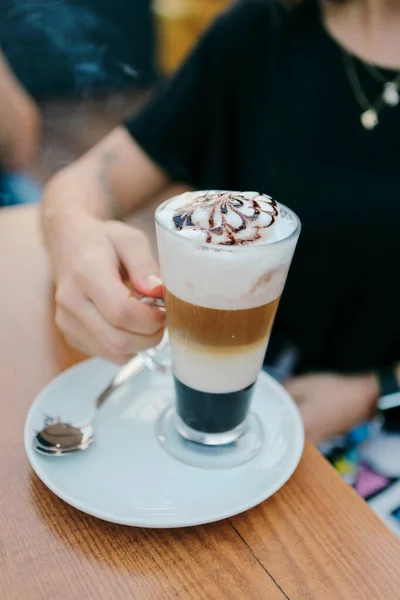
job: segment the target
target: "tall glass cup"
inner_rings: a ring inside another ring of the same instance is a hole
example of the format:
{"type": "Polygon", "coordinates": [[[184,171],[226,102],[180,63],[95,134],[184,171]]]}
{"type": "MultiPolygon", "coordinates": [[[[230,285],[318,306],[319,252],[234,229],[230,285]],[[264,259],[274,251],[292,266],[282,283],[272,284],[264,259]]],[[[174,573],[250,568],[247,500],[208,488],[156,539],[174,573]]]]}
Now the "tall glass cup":
{"type": "Polygon", "coordinates": [[[216,245],[198,242],[166,226],[160,217],[170,200],[160,206],[155,214],[158,249],[163,282],[176,397],[175,407],[170,413],[168,424],[164,423],[164,441],[168,436],[168,427],[174,427],[184,439],[206,447],[220,447],[234,444],[246,435],[252,437],[255,446],[257,422],[250,415],[252,395],[264,358],[275,316],[301,229],[300,221],[290,209],[278,204],[286,235],[280,241],[238,245],[216,245]]]}

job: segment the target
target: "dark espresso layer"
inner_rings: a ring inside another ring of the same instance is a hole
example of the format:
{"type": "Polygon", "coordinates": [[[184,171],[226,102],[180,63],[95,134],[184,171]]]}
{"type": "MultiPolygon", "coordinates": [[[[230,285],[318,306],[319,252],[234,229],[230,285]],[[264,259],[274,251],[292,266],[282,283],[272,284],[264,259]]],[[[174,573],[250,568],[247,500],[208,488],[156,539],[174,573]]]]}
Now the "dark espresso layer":
{"type": "Polygon", "coordinates": [[[183,384],[175,377],[175,385],[177,400],[177,412],[186,425],[198,431],[213,434],[223,433],[231,430],[241,424],[245,420],[249,410],[255,383],[243,390],[235,392],[223,394],[217,394],[201,392],[193,389],[183,384]]]}
{"type": "Polygon", "coordinates": [[[178,337],[181,342],[193,343],[213,348],[213,350],[223,352],[263,342],[269,336],[280,299],[279,297],[269,303],[258,307],[240,310],[222,310],[206,308],[189,303],[177,298],[166,288],[165,297],[167,311],[168,327],[172,335],[178,337]]]}

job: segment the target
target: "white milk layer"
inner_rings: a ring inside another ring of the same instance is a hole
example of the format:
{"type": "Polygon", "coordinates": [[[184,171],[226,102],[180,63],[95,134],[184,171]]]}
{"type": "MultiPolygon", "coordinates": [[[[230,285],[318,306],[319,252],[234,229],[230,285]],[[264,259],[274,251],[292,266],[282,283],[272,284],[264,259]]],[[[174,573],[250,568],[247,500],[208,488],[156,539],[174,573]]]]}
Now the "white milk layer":
{"type": "Polygon", "coordinates": [[[229,393],[242,390],[255,382],[262,367],[267,345],[267,341],[256,346],[244,347],[242,352],[229,352],[225,354],[212,352],[209,348],[185,344],[170,335],[173,360],[173,371],[178,380],[190,388],[207,393],[229,393]]]}

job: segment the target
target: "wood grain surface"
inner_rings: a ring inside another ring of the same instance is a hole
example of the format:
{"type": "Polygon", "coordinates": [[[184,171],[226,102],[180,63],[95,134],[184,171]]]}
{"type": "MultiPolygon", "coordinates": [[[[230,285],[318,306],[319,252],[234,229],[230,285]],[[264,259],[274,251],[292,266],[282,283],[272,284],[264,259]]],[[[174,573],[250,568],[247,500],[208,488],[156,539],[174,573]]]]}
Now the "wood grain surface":
{"type": "Polygon", "coordinates": [[[300,467],[286,486],[272,498],[247,513],[223,522],[202,527],[171,531],[154,531],[123,527],[99,521],[68,506],[48,491],[31,470],[23,449],[23,427],[26,413],[36,394],[58,373],[80,358],[65,345],[53,326],[52,291],[49,283],[46,260],[40,241],[36,208],[19,208],[0,211],[0,581],[0,600],[41,600],[45,597],[60,600],[91,599],[217,599],[370,600],[398,600],[400,596],[400,542],[341,479],[311,446],[307,446],[300,467]]]}

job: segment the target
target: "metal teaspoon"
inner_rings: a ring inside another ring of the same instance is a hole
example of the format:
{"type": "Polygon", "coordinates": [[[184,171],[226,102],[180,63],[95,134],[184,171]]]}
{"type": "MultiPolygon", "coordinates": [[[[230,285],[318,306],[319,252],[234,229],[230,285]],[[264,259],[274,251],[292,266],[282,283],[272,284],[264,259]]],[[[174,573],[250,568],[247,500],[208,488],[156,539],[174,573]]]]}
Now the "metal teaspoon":
{"type": "MultiPolygon", "coordinates": [[[[91,446],[95,439],[93,426],[92,423],[94,414],[91,421],[81,427],[68,423],[57,423],[49,425],[35,435],[33,442],[33,447],[38,452],[50,456],[60,456],[85,450],[91,446]]],[[[95,403],[94,411],[97,412],[114,391],[126,383],[142,371],[145,367],[143,360],[140,356],[136,356],[121,368],[104,391],[100,394],[95,403]]]]}

